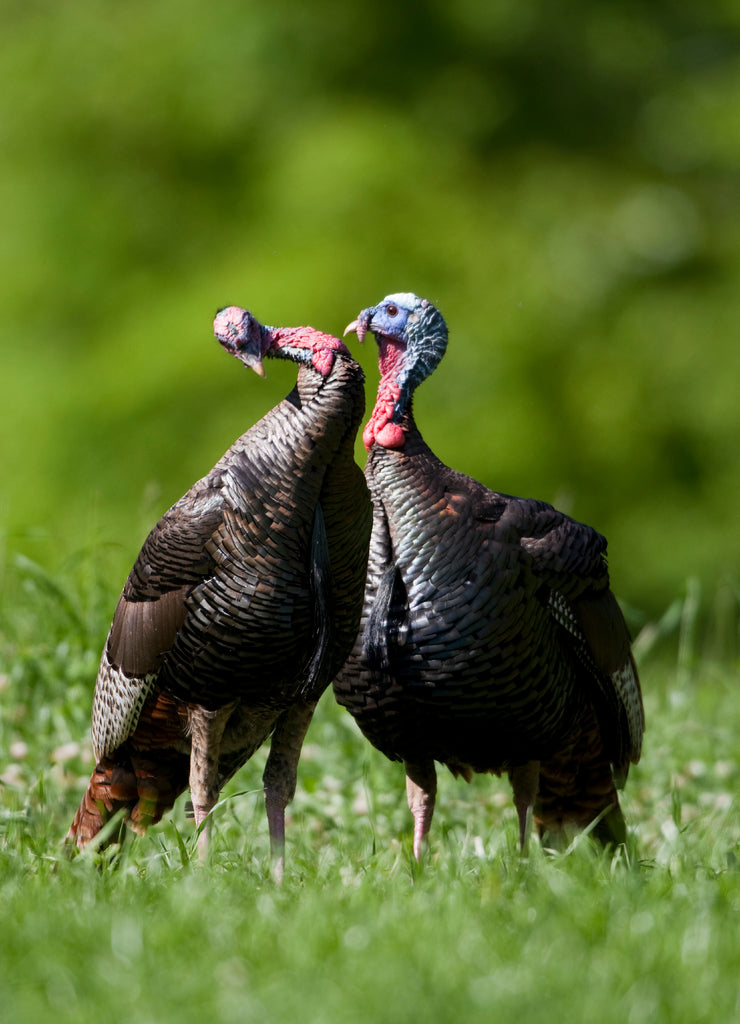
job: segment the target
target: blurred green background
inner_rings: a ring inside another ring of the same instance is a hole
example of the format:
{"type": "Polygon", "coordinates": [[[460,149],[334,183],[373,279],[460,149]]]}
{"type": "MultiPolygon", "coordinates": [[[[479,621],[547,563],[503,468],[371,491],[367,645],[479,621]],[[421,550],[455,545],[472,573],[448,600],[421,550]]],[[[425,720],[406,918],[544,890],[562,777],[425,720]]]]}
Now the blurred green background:
{"type": "MultiPolygon", "coordinates": [[[[210,323],[217,307],[238,302],[271,324],[309,323],[334,333],[390,291],[412,290],[438,303],[452,335],[445,362],[416,398],[417,420],[440,458],[498,490],[545,498],[607,534],[614,587],[636,623],[660,615],[692,579],[698,579],[717,643],[736,643],[740,484],[740,4],[563,0],[316,1],[133,0],[118,5],[100,0],[0,0],[0,342],[2,363],[0,521],[8,553],[24,553],[53,568],[79,551],[109,549],[121,583],[150,525],[253,421],[288,392],[295,368],[271,362],[265,382],[245,373],[214,342],[210,323]]],[[[368,405],[378,380],[373,343],[357,351],[368,375],[368,405]]]]}

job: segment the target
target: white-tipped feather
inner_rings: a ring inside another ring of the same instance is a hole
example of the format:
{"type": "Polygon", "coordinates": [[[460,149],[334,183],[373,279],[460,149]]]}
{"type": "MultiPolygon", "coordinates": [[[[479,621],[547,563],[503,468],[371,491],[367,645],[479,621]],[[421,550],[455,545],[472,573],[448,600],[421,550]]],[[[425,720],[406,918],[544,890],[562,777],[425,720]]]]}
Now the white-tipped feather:
{"type": "Polygon", "coordinates": [[[91,732],[94,755],[98,761],[109,755],[130,737],[136,728],[145,702],[154,689],[156,674],[129,677],[118,667],[112,664],[104,651],[96,683],[93,703],[91,732]]]}
{"type": "Polygon", "coordinates": [[[631,744],[630,751],[630,758],[633,763],[638,763],[641,754],[642,738],[644,730],[644,715],[639,685],[632,661],[630,660],[610,675],[612,682],[626,713],[631,744]]]}

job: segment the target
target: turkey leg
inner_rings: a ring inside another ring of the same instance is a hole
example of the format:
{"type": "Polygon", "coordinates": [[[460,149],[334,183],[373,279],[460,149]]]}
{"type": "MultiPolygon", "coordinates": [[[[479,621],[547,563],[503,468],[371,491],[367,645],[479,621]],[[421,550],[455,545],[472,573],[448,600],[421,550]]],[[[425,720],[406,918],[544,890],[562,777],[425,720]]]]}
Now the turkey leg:
{"type": "MultiPolygon", "coordinates": [[[[217,801],[219,792],[218,777],[220,746],[226,724],[237,703],[236,701],[216,710],[209,710],[197,705],[191,705],[188,710],[189,729],[191,736],[191,746],[189,782],[196,828],[201,825],[217,801]]],[[[208,846],[208,826],[202,830],[198,843],[198,849],[201,860],[205,859],[208,846]]]]}
{"type": "Polygon", "coordinates": [[[282,714],[277,722],[271,742],[270,751],[263,775],[265,802],[270,840],[270,852],[275,880],[281,883],[284,869],[285,823],[285,808],[295,794],[297,775],[297,767],[305,735],[312,718],[316,702],[302,703],[295,704],[282,714]]]}
{"type": "Polygon", "coordinates": [[[526,851],[531,828],[533,809],[539,787],[540,765],[539,761],[530,761],[522,765],[512,768],[508,773],[513,789],[514,803],[517,811],[519,823],[520,849],[523,855],[526,851]]]}
{"type": "Polygon", "coordinates": [[[415,859],[419,861],[424,841],[430,829],[434,810],[437,786],[436,771],[432,760],[415,763],[405,761],[407,798],[409,807],[414,819],[414,827],[413,850],[415,859]]]}

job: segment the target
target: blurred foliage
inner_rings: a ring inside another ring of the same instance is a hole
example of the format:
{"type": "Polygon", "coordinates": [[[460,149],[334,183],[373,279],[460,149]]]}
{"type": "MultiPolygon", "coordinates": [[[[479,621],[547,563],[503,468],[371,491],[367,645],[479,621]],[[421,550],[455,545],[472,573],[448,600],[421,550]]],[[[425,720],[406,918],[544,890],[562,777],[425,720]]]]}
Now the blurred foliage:
{"type": "MultiPolygon", "coordinates": [[[[687,5],[677,0],[548,3],[544,0],[430,0],[416,4],[222,0],[135,0],[119,5],[96,0],[0,0],[0,210],[0,343],[2,380],[0,517],[10,549],[50,563],[100,540],[119,542],[121,579],[152,521],[214,462],[231,441],[289,389],[292,368],[270,364],[266,383],[240,373],[211,340],[211,319],[218,306],[239,302],[270,323],[308,322],[336,333],[362,308],[392,291],[412,290],[439,303],[452,330],[445,363],[419,393],[416,412],[426,438],[442,459],[499,490],[546,498],[608,534],[615,590],[645,616],[660,613],[694,576],[709,594],[728,594],[736,618],[739,566],[740,310],[740,8],[737,4],[687,5]]],[[[369,403],[378,377],[371,343],[358,353],[367,372],[369,403]]]]}

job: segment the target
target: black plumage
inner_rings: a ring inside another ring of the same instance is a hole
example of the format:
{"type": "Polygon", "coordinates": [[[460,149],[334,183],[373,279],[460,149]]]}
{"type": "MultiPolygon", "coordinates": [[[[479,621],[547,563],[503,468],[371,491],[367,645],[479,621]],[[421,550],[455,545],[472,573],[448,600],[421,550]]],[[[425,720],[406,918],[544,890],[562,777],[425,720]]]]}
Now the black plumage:
{"type": "Polygon", "coordinates": [[[373,501],[373,525],[363,619],[353,651],[334,684],[336,698],[352,713],[366,737],[389,758],[405,762],[409,803],[415,819],[414,849],[417,856],[431,823],[436,789],[435,760],[469,780],[474,772],[508,773],[513,786],[523,844],[531,808],[542,832],[592,824],[603,838],[621,841],[625,831],[616,788],[626,778],[629,764],[639,759],[644,722],[640,689],[625,622],[609,587],[604,537],[544,502],[501,495],[443,464],[424,442],[411,413],[413,389],[436,367],[447,345],[447,328],[439,312],[427,301],[404,292],[364,311],[348,330],[374,333],[379,346],[381,376],[377,403],[363,436],[369,452],[366,475],[373,501]]]}
{"type": "Polygon", "coordinates": [[[164,514],[147,538],[122,591],[102,658],[93,702],[92,735],[97,766],[67,838],[83,847],[117,808],[125,808],[129,823],[140,832],[160,817],[189,784],[197,825],[205,819],[225,781],[273,734],[264,779],[272,852],[281,871],[285,806],[293,796],[300,749],[317,700],[341,666],[353,642],[361,613],[371,516],[367,486],[353,456],[355,435],[364,409],[364,373],[339,340],[309,328],[266,328],[239,307],[229,307],[216,316],[215,333],[226,349],[262,374],[262,356],[292,359],[299,364],[297,383],[289,395],[235,442],[213,469],[164,514]]]}

